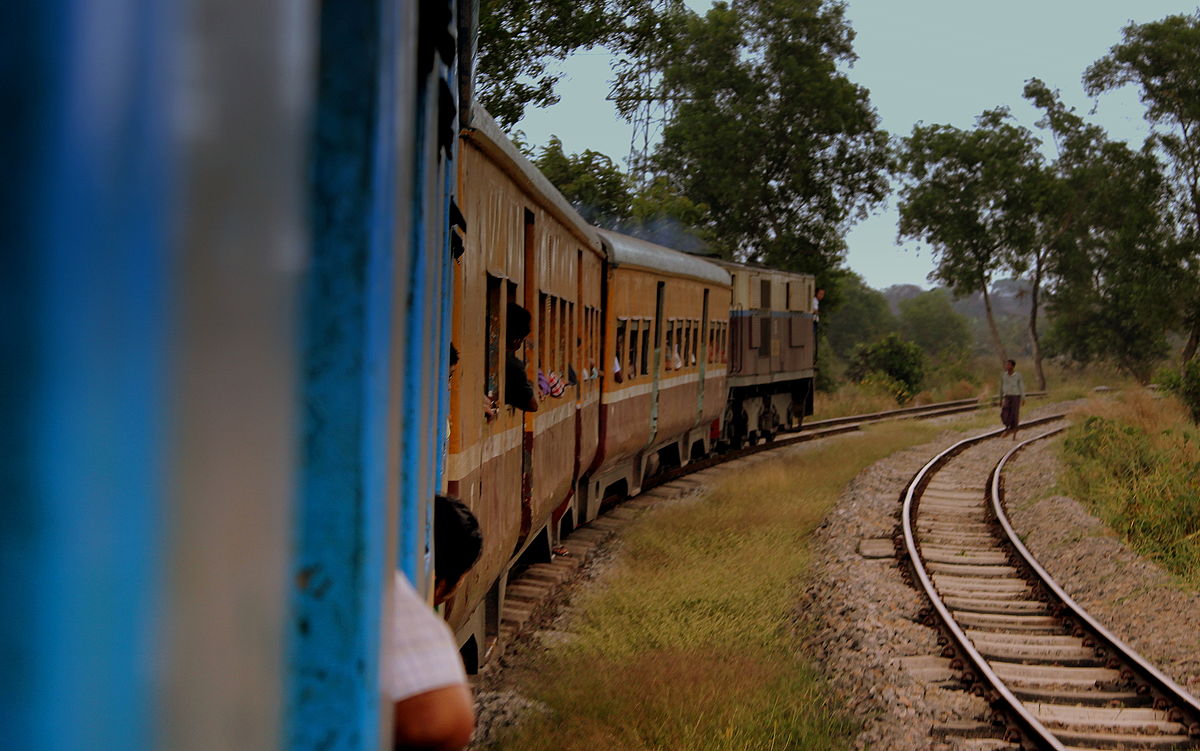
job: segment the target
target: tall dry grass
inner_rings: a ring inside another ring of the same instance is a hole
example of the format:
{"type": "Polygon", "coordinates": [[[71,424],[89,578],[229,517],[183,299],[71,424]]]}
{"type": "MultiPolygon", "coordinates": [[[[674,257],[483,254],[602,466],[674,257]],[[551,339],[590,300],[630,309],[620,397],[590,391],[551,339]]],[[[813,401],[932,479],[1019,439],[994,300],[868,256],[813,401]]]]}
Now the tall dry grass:
{"type": "Polygon", "coordinates": [[[931,439],[934,427],[907,424],[885,426],[765,462],[726,477],[706,499],[653,509],[626,532],[621,557],[600,587],[580,602],[571,642],[554,650],[518,678],[523,690],[547,705],[548,712],[525,723],[501,740],[500,749],[567,751],[593,749],[697,751],[847,749],[857,729],[848,712],[815,671],[811,658],[800,652],[798,634],[808,626],[792,612],[809,564],[808,539],[848,482],[865,466],[903,447],[931,439]]]}
{"type": "Polygon", "coordinates": [[[1092,399],[1079,411],[1062,447],[1067,469],[1062,482],[1064,491],[1084,503],[1134,549],[1160,563],[1192,588],[1200,588],[1200,432],[1189,422],[1187,410],[1175,397],[1154,395],[1134,388],[1109,399],[1092,399]]]}

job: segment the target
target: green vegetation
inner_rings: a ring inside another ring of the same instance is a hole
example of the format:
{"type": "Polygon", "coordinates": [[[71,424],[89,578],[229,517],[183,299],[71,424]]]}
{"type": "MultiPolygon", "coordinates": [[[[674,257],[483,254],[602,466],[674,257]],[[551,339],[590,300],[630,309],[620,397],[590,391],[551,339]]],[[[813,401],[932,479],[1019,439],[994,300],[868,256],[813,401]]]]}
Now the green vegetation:
{"type": "Polygon", "coordinates": [[[1156,381],[1159,385],[1175,395],[1190,411],[1193,422],[1200,425],[1200,360],[1193,360],[1185,364],[1178,372],[1169,368],[1165,368],[1159,372],[1156,381]]]}
{"type": "Polygon", "coordinates": [[[1194,588],[1200,588],[1200,432],[1189,425],[1183,406],[1173,398],[1154,399],[1139,390],[1128,392],[1115,400],[1094,402],[1084,410],[1083,419],[1070,429],[1062,449],[1068,469],[1063,480],[1064,491],[1081,501],[1133,548],[1153,559],[1194,588]]]}
{"type": "Polygon", "coordinates": [[[842,262],[845,229],[887,195],[888,140],[866,90],[849,79],[844,71],[854,62],[853,35],[843,3],[820,0],[733,0],[716,4],[702,16],[683,16],[663,32],[672,35],[661,58],[649,62],[662,75],[658,86],[642,92],[666,107],[661,142],[647,156],[649,166],[693,201],[710,207],[704,223],[713,249],[723,256],[814,274],[821,280],[842,262]]]}
{"type": "Polygon", "coordinates": [[[575,639],[556,649],[520,678],[522,690],[548,705],[548,714],[530,720],[501,741],[500,748],[527,751],[564,751],[605,749],[694,751],[825,750],[850,748],[856,729],[844,707],[817,673],[810,658],[798,652],[804,621],[796,623],[795,602],[808,568],[807,540],[845,486],[861,469],[899,449],[931,439],[937,430],[931,426],[894,423],[789,456],[776,458],[726,477],[707,499],[652,510],[626,533],[621,557],[602,588],[581,602],[575,639]]]}
{"type": "Polygon", "coordinates": [[[1013,123],[1006,107],[982,112],[974,129],[966,130],[947,125],[917,125],[898,151],[898,168],[908,179],[900,193],[900,236],[925,241],[931,245],[938,261],[933,275],[959,295],[982,293],[991,344],[999,362],[1007,358],[994,317],[990,295],[994,275],[1033,244],[1035,235],[1034,202],[1042,172],[1037,141],[1027,129],[1013,123]]]}
{"type": "Polygon", "coordinates": [[[909,401],[923,383],[925,369],[925,357],[920,347],[902,339],[896,334],[889,334],[871,344],[859,344],[846,375],[854,382],[873,386],[891,394],[898,405],[909,401]]]}
{"type": "MultiPolygon", "coordinates": [[[[478,81],[480,98],[506,128],[515,125],[525,107],[555,102],[553,60],[595,46],[616,53],[611,97],[621,115],[662,141],[644,141],[629,157],[636,179],[597,151],[566,156],[558,139],[541,148],[537,164],[590,221],[688,250],[706,247],[727,258],[813,273],[829,293],[821,312],[827,337],[817,385],[827,393],[851,366],[856,348],[894,332],[919,345],[930,358],[925,387],[936,390],[971,381],[968,357],[989,350],[998,361],[1016,355],[1031,387],[1046,389],[1046,367],[1114,365],[1143,384],[1166,358],[1192,362],[1200,345],[1200,112],[1200,11],[1124,27],[1121,41],[1083,73],[1083,82],[1093,97],[1130,85],[1138,91],[1153,132],[1141,147],[1114,140],[1064,103],[1052,85],[1033,77],[1022,94],[1042,114],[1034,131],[1014,119],[1005,105],[985,110],[971,128],[923,123],[890,147],[866,91],[847,75],[856,53],[845,4],[831,0],[722,0],[700,15],[678,0],[485,0],[480,4],[478,81]],[[932,279],[945,286],[924,298],[875,292],[844,267],[845,230],[886,197],[888,170],[901,177],[899,236],[928,242],[938,263],[932,279]],[[961,355],[962,319],[946,313],[968,314],[969,337],[961,355]]],[[[865,384],[867,392],[900,392],[891,377],[865,384]]]]}

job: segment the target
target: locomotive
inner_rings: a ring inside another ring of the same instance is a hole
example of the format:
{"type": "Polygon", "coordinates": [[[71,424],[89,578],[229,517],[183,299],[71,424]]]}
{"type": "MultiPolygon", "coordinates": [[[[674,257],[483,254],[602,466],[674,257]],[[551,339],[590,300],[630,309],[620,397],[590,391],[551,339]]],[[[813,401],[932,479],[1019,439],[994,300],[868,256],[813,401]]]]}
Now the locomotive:
{"type": "Polygon", "coordinates": [[[639,493],[645,480],[664,469],[682,466],[726,447],[770,438],[811,415],[815,360],[813,277],[691,255],[629,235],[590,226],[516,148],[481,107],[474,106],[460,134],[457,194],[465,222],[461,257],[455,262],[451,335],[461,357],[450,387],[450,427],[445,479],[449,493],[462,499],[479,517],[485,540],[483,557],[445,610],[469,670],[478,668],[498,642],[508,575],[526,564],[548,560],[564,535],[595,518],[607,502],[639,493]],[[528,383],[566,382],[560,393],[545,392],[535,412],[502,403],[494,417],[482,402],[506,393],[515,374],[505,366],[509,311],[515,305],[530,312],[533,330],[519,351],[528,383]]]}

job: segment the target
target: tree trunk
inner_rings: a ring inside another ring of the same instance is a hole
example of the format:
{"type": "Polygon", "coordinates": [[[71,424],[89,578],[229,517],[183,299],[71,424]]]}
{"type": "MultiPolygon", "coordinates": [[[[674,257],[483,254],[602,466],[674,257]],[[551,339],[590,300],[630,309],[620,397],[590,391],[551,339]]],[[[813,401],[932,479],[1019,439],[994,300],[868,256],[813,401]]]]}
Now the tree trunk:
{"type": "Polygon", "coordinates": [[[1040,256],[1035,260],[1034,275],[1031,291],[1031,305],[1029,319],[1029,330],[1036,377],[1038,382],[1038,390],[1043,392],[1046,388],[1046,380],[1043,368],[1043,359],[1037,327],[1040,286],[1042,275],[1042,260],[1040,256]]]}
{"type": "Polygon", "coordinates": [[[1003,366],[1008,358],[1001,342],[993,311],[987,286],[986,279],[981,286],[985,307],[986,317],[993,346],[1003,366]]]}
{"type": "Polygon", "coordinates": [[[1186,364],[1194,357],[1200,344],[1200,315],[1196,315],[1193,321],[1189,336],[1185,344],[1181,353],[1181,363],[1186,364]]]}

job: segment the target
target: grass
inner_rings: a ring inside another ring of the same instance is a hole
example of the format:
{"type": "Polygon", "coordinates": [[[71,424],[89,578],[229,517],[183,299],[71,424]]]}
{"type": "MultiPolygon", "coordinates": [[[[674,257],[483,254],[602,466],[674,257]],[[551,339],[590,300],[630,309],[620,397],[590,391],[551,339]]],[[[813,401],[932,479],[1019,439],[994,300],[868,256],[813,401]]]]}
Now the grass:
{"type": "MultiPolygon", "coordinates": [[[[970,398],[991,398],[997,393],[1000,369],[991,357],[979,357],[966,366],[932,368],[924,388],[905,407],[970,398]]],[[[1064,368],[1048,361],[1045,366],[1049,401],[1062,401],[1082,398],[1090,394],[1095,387],[1129,388],[1137,385],[1131,379],[1110,368],[1095,366],[1085,370],[1064,368]]],[[[891,395],[865,385],[845,383],[832,393],[818,392],[815,399],[813,420],[884,411],[897,408],[897,404],[891,395]]],[[[1018,368],[1023,374],[1028,392],[1036,390],[1037,383],[1031,362],[1020,362],[1018,368]]]]}
{"type": "Polygon", "coordinates": [[[795,603],[809,566],[808,539],[848,482],[863,468],[899,449],[932,439],[938,428],[910,423],[881,426],[729,475],[705,499],[651,510],[625,533],[622,555],[602,585],[581,601],[572,628],[577,637],[545,655],[538,664],[517,676],[522,690],[544,703],[550,711],[527,721],[499,740],[500,749],[567,751],[601,748],[684,751],[848,749],[858,729],[844,706],[819,675],[810,656],[798,652],[805,621],[796,622],[795,603]]]}
{"type": "Polygon", "coordinates": [[[1200,431],[1188,420],[1186,408],[1173,397],[1157,398],[1141,390],[1132,390],[1110,399],[1092,399],[1079,413],[1062,446],[1067,470],[1062,481],[1064,492],[1078,499],[1129,545],[1180,578],[1183,585],[1191,589],[1200,589],[1200,431]]]}

